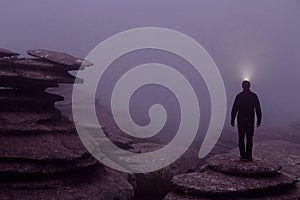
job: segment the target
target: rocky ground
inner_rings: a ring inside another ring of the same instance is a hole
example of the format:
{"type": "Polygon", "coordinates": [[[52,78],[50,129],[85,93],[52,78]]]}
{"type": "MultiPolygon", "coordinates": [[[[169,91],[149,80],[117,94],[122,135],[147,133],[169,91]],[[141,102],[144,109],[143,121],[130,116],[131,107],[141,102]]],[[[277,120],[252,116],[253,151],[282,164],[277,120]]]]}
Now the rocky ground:
{"type": "Polygon", "coordinates": [[[282,141],[265,141],[255,144],[254,151],[255,153],[253,162],[243,162],[239,160],[238,150],[236,149],[227,154],[222,154],[211,157],[206,160],[207,164],[202,169],[197,172],[184,174],[173,177],[172,181],[173,185],[173,190],[163,199],[168,200],[186,200],[233,199],[273,199],[296,199],[300,198],[300,186],[297,179],[300,175],[300,159],[299,155],[300,145],[294,143],[282,141]]]}
{"type": "MultiPolygon", "coordinates": [[[[60,83],[74,84],[76,78],[67,72],[71,70],[78,70],[82,63],[86,68],[92,64],[87,61],[62,53],[44,50],[29,50],[28,54],[33,57],[19,59],[18,54],[4,49],[0,49],[0,180],[0,199],[29,199],[65,199],[73,200],[86,199],[90,200],[97,199],[109,200],[150,199],[222,199],[234,198],[239,199],[292,199],[299,196],[299,187],[295,177],[300,175],[300,145],[285,140],[300,141],[297,122],[288,129],[259,129],[256,134],[256,144],[254,150],[254,163],[241,163],[238,159],[236,147],[236,132],[231,129],[224,129],[221,138],[207,159],[207,165],[200,167],[205,161],[198,159],[198,152],[191,148],[178,160],[169,166],[155,172],[130,174],[118,172],[105,166],[92,157],[82,144],[78,136],[73,122],[61,113],[62,111],[72,117],[70,98],[59,104],[56,103],[65,99],[60,95],[70,93],[57,88],[60,83]],[[52,94],[53,88],[59,92],[52,94]]],[[[125,135],[111,123],[112,117],[106,114],[105,109],[99,105],[99,112],[106,136],[116,145],[125,150],[140,153],[152,151],[162,148],[164,144],[157,140],[136,139],[125,135]]],[[[93,127],[87,126],[87,130],[93,131],[93,127]]],[[[99,138],[100,143],[108,138],[99,138]]],[[[77,83],[84,81],[79,79],[77,83]]]]}

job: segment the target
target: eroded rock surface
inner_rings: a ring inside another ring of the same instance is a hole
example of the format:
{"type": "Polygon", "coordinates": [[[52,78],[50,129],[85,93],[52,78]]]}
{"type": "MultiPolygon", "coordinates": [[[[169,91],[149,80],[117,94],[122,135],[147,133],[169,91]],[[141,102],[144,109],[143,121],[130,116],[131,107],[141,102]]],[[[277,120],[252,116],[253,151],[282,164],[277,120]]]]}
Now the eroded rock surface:
{"type": "Polygon", "coordinates": [[[231,195],[246,194],[250,194],[254,191],[258,192],[261,191],[274,189],[280,187],[284,187],[289,186],[295,183],[296,179],[291,178],[287,176],[280,174],[270,177],[264,177],[256,178],[233,176],[228,175],[212,170],[208,170],[201,172],[192,173],[175,176],[172,180],[175,189],[183,193],[195,195],[231,195]]]}
{"type": "Polygon", "coordinates": [[[286,189],[283,191],[274,190],[257,194],[253,194],[249,195],[249,194],[237,196],[232,196],[228,197],[224,196],[210,197],[197,195],[193,195],[175,192],[171,192],[165,196],[164,200],[217,200],[215,199],[222,200],[226,200],[230,199],[237,200],[295,200],[299,199],[300,193],[300,184],[296,184],[296,185],[286,189]]]}
{"type": "MultiPolygon", "coordinates": [[[[113,199],[128,200],[134,196],[134,191],[126,176],[105,167],[92,157],[83,145],[76,132],[74,124],[55,107],[55,102],[62,101],[64,97],[44,92],[48,87],[57,87],[59,83],[78,83],[78,79],[68,73],[69,70],[79,69],[81,65],[88,66],[92,64],[83,60],[63,53],[41,50],[32,50],[28,53],[38,58],[18,58],[16,53],[0,49],[0,175],[0,200],[41,200],[54,200],[58,199],[71,200],[87,199],[92,200],[100,199],[107,200],[113,199]]],[[[115,136],[116,141],[120,140],[115,136]]]]}
{"type": "MultiPolygon", "coordinates": [[[[188,149],[179,159],[170,165],[154,172],[145,173],[144,171],[147,171],[149,166],[157,165],[159,167],[157,156],[153,155],[153,157],[147,157],[143,163],[145,166],[145,170],[134,174],[134,180],[132,183],[134,186],[137,199],[143,199],[146,197],[150,199],[161,199],[172,189],[171,180],[174,176],[196,170],[199,162],[198,154],[196,150],[188,149]]],[[[143,153],[156,151],[165,147],[165,145],[154,140],[141,140],[124,136],[124,134],[109,122],[110,116],[107,116],[106,113],[100,113],[100,117],[102,121],[104,131],[107,137],[92,137],[88,143],[95,147],[95,155],[99,150],[99,154],[103,159],[112,158],[114,159],[109,161],[117,165],[125,161],[126,161],[126,165],[132,163],[132,169],[136,166],[137,161],[135,158],[127,157],[121,152],[114,152],[116,151],[109,152],[109,148],[105,151],[106,155],[103,155],[103,147],[102,142],[109,140],[119,147],[135,153],[143,153]]],[[[172,159],[172,157],[178,151],[180,147],[176,147],[168,149],[170,150],[163,155],[159,155],[165,160],[172,159]]],[[[87,128],[87,132],[97,132],[92,127],[87,128]]]]}
{"type": "Polygon", "coordinates": [[[281,169],[280,165],[274,163],[270,163],[258,158],[256,158],[251,162],[242,162],[239,158],[239,156],[234,153],[230,154],[221,154],[207,159],[206,161],[210,167],[216,170],[231,174],[238,174],[247,176],[260,175],[269,175],[273,174],[277,172],[281,169]]]}
{"type": "MultiPolygon", "coordinates": [[[[300,144],[295,143],[281,140],[271,140],[269,141],[263,141],[255,144],[253,149],[254,159],[260,159],[273,165],[273,166],[278,165],[282,166],[282,167],[281,171],[295,176],[300,177],[300,144]]],[[[231,153],[237,155],[238,153],[238,149],[236,149],[230,152],[231,153]]]]}
{"type": "Polygon", "coordinates": [[[9,50],[2,48],[0,48],[0,58],[3,57],[5,57],[18,56],[19,54],[15,52],[13,52],[9,50]]]}
{"type": "Polygon", "coordinates": [[[300,145],[284,141],[262,141],[254,145],[254,162],[243,162],[239,161],[238,149],[233,150],[228,154],[222,154],[207,159],[207,165],[203,169],[193,173],[184,174],[176,176],[172,179],[173,187],[173,191],[166,195],[165,200],[198,200],[221,199],[238,199],[242,200],[251,199],[268,199],[272,200],[287,199],[300,199],[300,189],[297,176],[299,168],[297,156],[300,152],[300,145]]]}
{"type": "Polygon", "coordinates": [[[81,65],[86,66],[90,66],[93,64],[88,61],[66,54],[58,52],[46,50],[36,49],[34,50],[28,50],[27,53],[32,56],[39,58],[40,58],[56,63],[64,65],[73,67],[77,67],[81,65]]]}

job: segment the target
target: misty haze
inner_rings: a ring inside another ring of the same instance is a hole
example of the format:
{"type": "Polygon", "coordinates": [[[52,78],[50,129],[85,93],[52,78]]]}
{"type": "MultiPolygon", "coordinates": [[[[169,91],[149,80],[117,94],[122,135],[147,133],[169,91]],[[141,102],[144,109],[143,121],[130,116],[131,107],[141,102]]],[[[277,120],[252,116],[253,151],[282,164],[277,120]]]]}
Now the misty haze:
{"type": "MultiPolygon", "coordinates": [[[[230,126],[230,114],[236,95],[242,91],[242,81],[246,79],[251,82],[251,89],[258,95],[262,110],[262,122],[260,128],[255,128],[254,141],[275,140],[283,140],[300,144],[300,89],[300,55],[300,0],[253,0],[249,1],[231,0],[224,1],[210,0],[187,0],[183,1],[175,0],[153,0],[149,1],[131,0],[91,0],[87,1],[77,0],[0,0],[0,47],[20,53],[20,57],[27,57],[26,50],[31,49],[43,49],[61,52],[85,59],[99,43],[116,34],[131,29],[143,27],[163,27],[181,32],[192,38],[204,47],[215,63],[223,79],[226,93],[227,112],[223,130],[219,141],[214,149],[213,154],[223,153],[237,147],[237,129],[230,126]]],[[[104,73],[103,77],[98,84],[96,95],[96,109],[100,124],[103,116],[110,116],[103,121],[117,128],[116,122],[112,119],[111,100],[112,92],[118,80],[133,67],[148,63],[159,63],[172,67],[184,76],[189,82],[194,90],[198,100],[200,111],[200,119],[198,132],[192,146],[198,151],[203,141],[211,119],[211,102],[209,90],[203,78],[187,60],[171,52],[154,49],[143,49],[130,52],[116,59],[104,73]]],[[[165,108],[167,118],[164,127],[150,140],[168,143],[173,139],[179,126],[181,118],[180,103],[174,94],[166,87],[156,84],[148,84],[135,91],[131,97],[129,104],[130,115],[137,125],[144,126],[150,123],[149,110],[152,105],[159,104],[165,108]]],[[[66,100],[56,103],[56,107],[72,120],[72,85],[60,84],[58,88],[47,88],[48,92],[64,96],[66,100]]],[[[94,69],[101,66],[96,64],[84,70],[92,78],[96,75],[94,69]]],[[[78,102],[89,102],[87,95],[90,91],[83,91],[78,102]]],[[[76,75],[77,71],[73,70],[71,74],[76,75]]],[[[144,75],[135,78],[142,80],[144,75]]]]}

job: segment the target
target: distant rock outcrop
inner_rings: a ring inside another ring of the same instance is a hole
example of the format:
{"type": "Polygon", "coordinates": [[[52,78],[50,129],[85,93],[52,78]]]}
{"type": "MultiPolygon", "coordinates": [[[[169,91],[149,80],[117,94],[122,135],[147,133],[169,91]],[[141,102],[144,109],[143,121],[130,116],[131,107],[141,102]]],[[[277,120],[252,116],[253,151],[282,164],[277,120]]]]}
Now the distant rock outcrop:
{"type": "Polygon", "coordinates": [[[0,58],[7,57],[18,56],[19,54],[15,52],[13,52],[9,50],[1,48],[0,49],[0,58]]]}
{"type": "Polygon", "coordinates": [[[173,187],[173,191],[166,196],[164,200],[199,200],[222,199],[237,199],[241,200],[252,199],[258,200],[259,199],[277,200],[282,199],[296,199],[300,198],[300,186],[296,177],[300,175],[294,168],[299,168],[299,159],[297,158],[291,162],[289,158],[299,155],[300,151],[300,145],[282,141],[266,141],[256,144],[254,150],[255,154],[253,162],[243,162],[239,160],[238,151],[234,150],[228,154],[218,155],[207,159],[207,166],[198,172],[184,174],[176,176],[172,179],[173,187]],[[282,170],[280,171],[282,165],[282,170]]]}
{"type": "Polygon", "coordinates": [[[87,199],[91,200],[101,199],[105,200],[114,199],[128,200],[135,194],[132,187],[124,175],[106,168],[91,156],[83,146],[77,134],[73,123],[60,112],[54,105],[56,101],[62,101],[63,97],[45,92],[48,87],[58,87],[58,83],[74,83],[76,78],[68,73],[69,70],[78,70],[81,66],[86,67],[92,64],[88,62],[63,53],[43,50],[28,50],[29,54],[38,58],[18,58],[16,53],[0,48],[0,175],[0,200],[14,200],[67,199],[71,200],[87,199]]]}

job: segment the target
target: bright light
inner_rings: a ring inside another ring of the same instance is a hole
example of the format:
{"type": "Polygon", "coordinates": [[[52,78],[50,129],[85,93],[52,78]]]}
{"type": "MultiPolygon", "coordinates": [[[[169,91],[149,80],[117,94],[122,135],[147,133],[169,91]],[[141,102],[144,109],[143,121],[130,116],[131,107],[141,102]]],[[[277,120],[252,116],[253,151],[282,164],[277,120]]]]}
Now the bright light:
{"type": "Polygon", "coordinates": [[[243,65],[241,68],[241,77],[242,77],[244,81],[250,81],[251,78],[253,73],[253,66],[249,65],[243,65]]]}
{"type": "Polygon", "coordinates": [[[250,78],[248,77],[244,77],[243,80],[246,81],[250,81],[250,78]]]}

